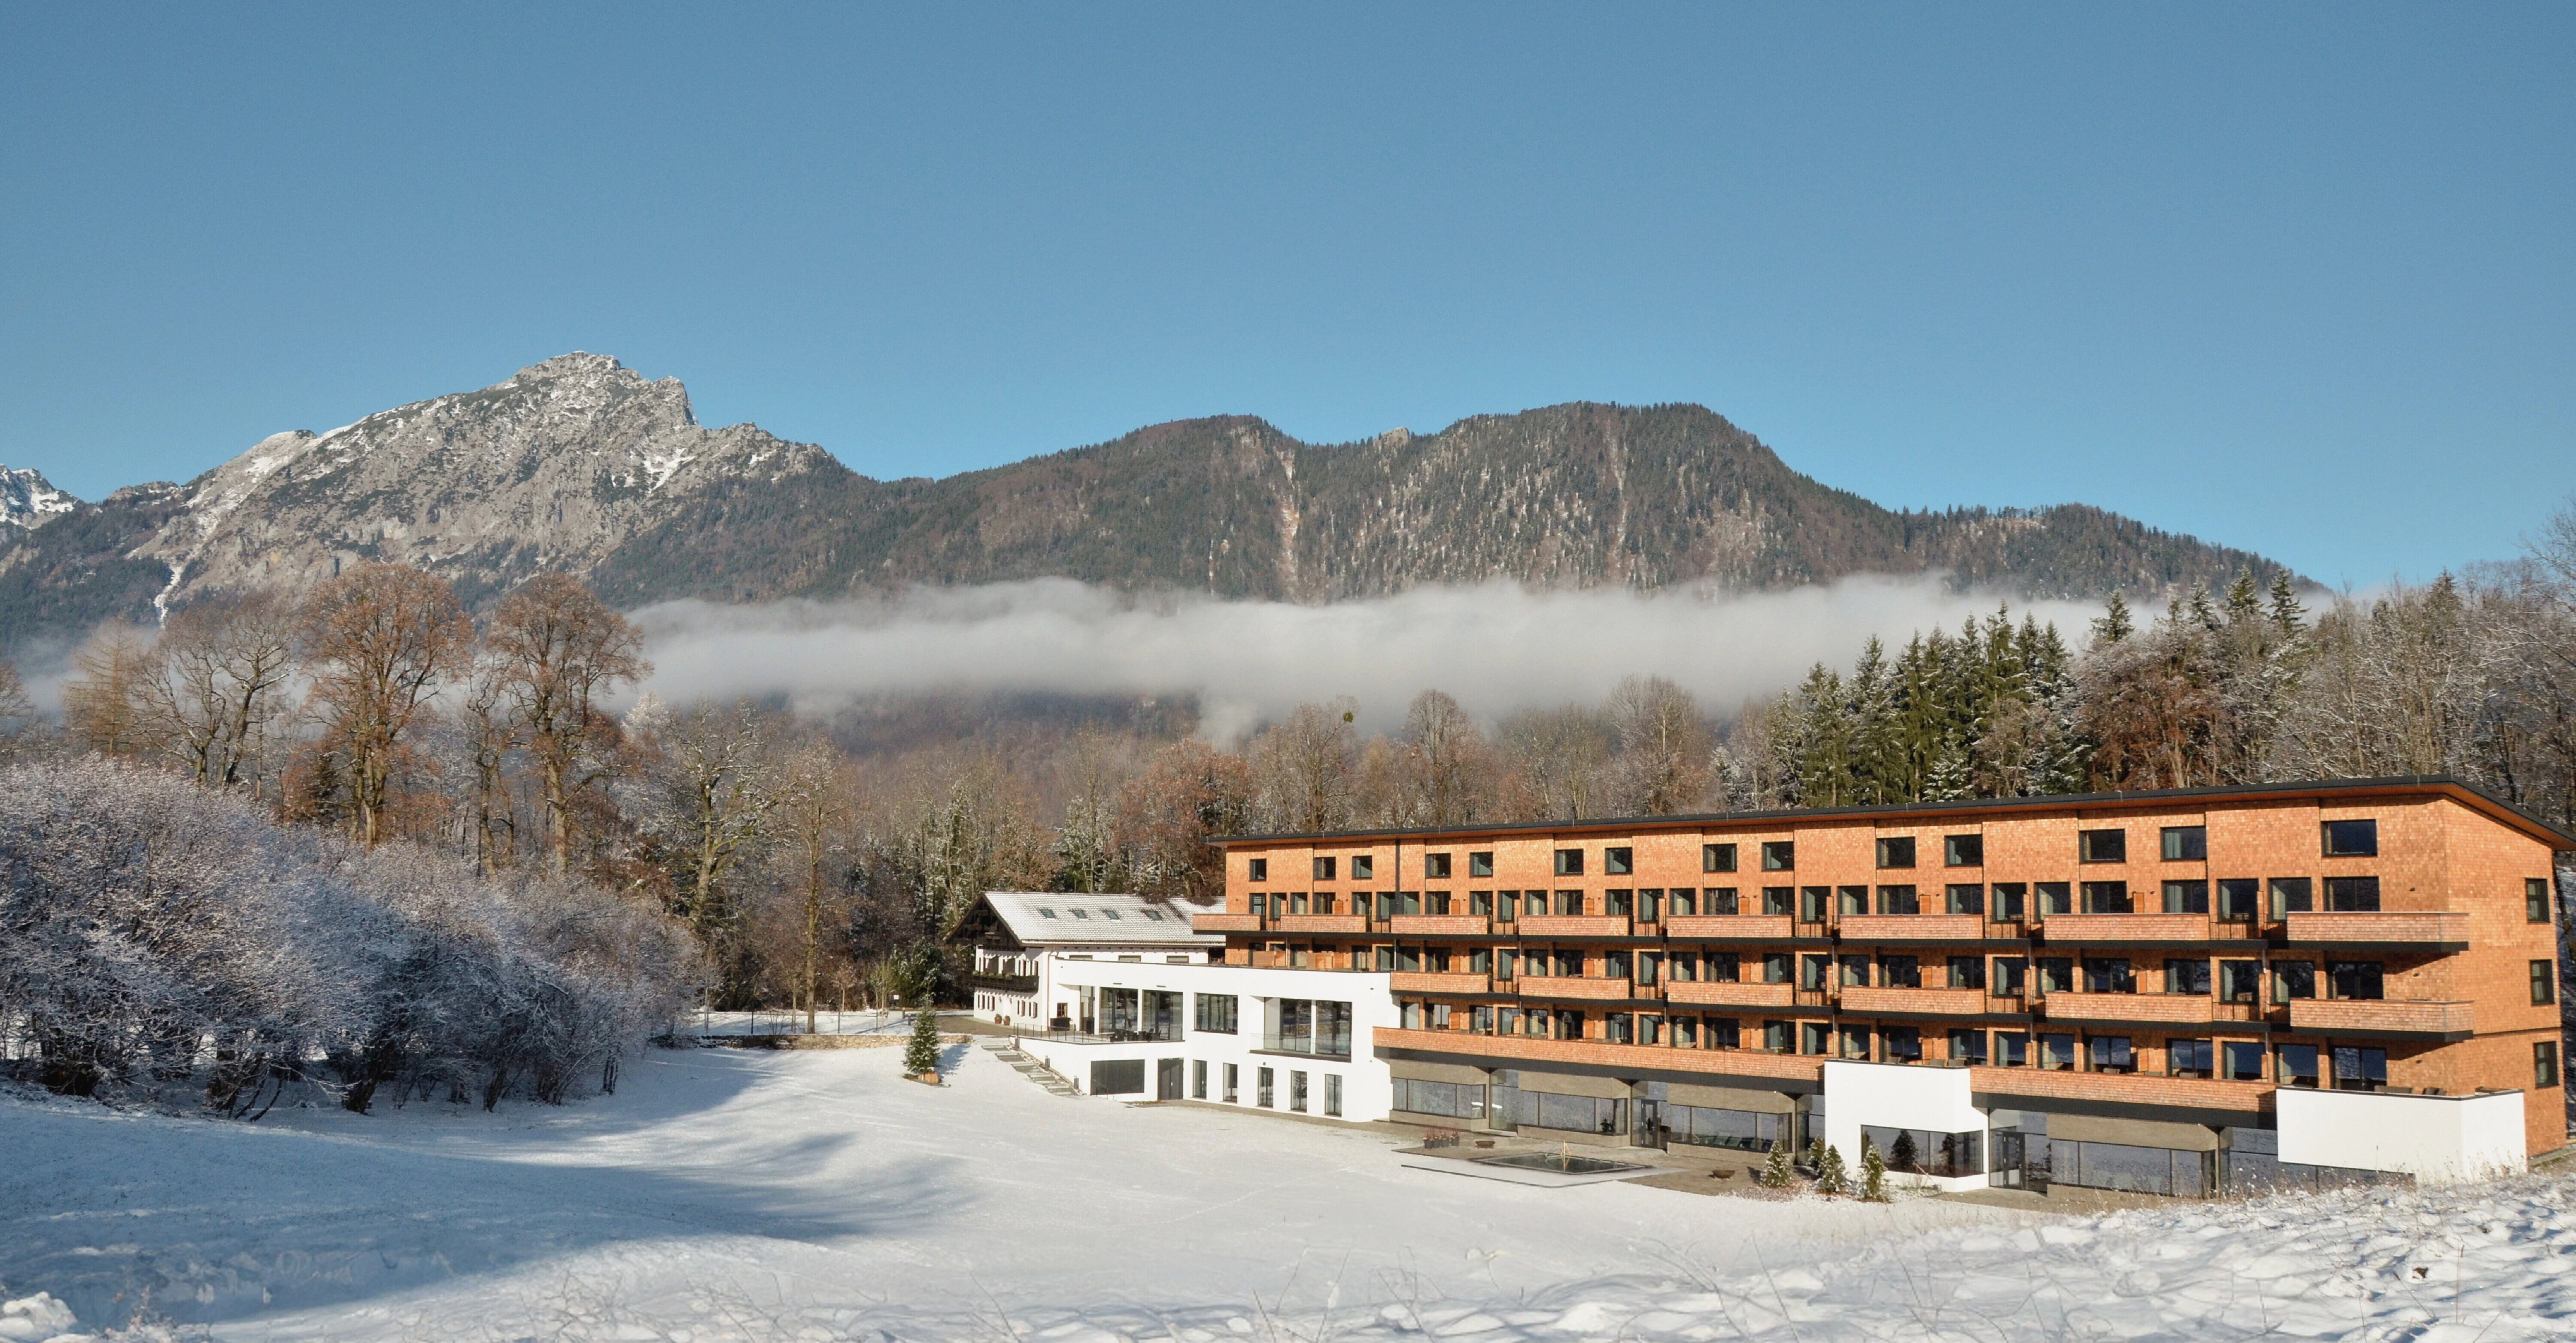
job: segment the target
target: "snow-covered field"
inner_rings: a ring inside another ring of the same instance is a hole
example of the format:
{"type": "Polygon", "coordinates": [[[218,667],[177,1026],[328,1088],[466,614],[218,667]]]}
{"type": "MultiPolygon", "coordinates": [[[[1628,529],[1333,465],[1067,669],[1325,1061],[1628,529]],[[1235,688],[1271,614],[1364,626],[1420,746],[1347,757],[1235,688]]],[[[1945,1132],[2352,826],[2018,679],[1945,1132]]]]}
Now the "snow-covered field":
{"type": "Polygon", "coordinates": [[[89,1329],[153,1318],[220,1339],[1184,1339],[1580,1339],[2235,1339],[2263,1334],[2344,1339],[2509,1340],[2576,1337],[2576,1185],[2540,1176],[2453,1194],[2367,1194],[2049,1220],[1954,1203],[1763,1202],[1608,1184],[1549,1190],[1401,1169],[1383,1137],[1203,1108],[1056,1099],[983,1054],[960,1047],[953,1086],[935,1090],[898,1079],[899,1050],[656,1052],[634,1064],[619,1095],[558,1110],[276,1113],[256,1125],[126,1114],[54,1100],[0,1099],[0,1297],[60,1297],[89,1329]]]}

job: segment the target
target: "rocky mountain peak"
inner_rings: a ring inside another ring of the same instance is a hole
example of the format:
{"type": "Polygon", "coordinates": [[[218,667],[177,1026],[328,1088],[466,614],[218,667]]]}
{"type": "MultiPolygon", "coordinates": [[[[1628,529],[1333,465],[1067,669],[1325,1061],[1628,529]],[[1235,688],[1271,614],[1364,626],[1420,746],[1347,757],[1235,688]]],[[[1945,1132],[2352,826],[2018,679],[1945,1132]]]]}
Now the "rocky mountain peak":
{"type": "Polygon", "coordinates": [[[53,486],[37,471],[31,468],[9,468],[0,465],[0,528],[26,532],[73,511],[81,502],[53,486]]]}

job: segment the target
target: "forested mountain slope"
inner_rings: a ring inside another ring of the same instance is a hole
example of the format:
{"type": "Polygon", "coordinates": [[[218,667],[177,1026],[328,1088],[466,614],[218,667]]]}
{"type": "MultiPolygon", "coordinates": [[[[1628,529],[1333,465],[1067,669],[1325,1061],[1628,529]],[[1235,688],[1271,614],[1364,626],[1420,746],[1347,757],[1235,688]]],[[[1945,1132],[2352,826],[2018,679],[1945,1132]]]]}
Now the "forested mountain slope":
{"type": "Polygon", "coordinates": [[[577,353],[542,362],[493,387],[402,406],[328,433],[280,433],[184,486],[140,486],[0,529],[0,641],[72,637],[102,618],[151,619],[155,598],[182,605],[211,592],[269,587],[300,590],[360,558],[403,558],[446,575],[477,606],[547,568],[582,575],[623,606],[685,595],[725,600],[839,596],[895,585],[1064,576],[1123,587],[1310,602],[1379,595],[1420,585],[1510,579],[1536,587],[1793,586],[1858,573],[1932,570],[2030,595],[2083,596],[2209,582],[2244,567],[2268,577],[2272,562],[2082,506],[1904,514],[1796,473],[1760,442],[1704,407],[1568,404],[1336,446],[1301,443],[1255,417],[1219,417],[1158,424],[1101,444],[938,480],[877,481],[852,472],[819,447],[781,441],[752,426],[700,427],[677,380],[649,381],[607,357],[577,353]]]}

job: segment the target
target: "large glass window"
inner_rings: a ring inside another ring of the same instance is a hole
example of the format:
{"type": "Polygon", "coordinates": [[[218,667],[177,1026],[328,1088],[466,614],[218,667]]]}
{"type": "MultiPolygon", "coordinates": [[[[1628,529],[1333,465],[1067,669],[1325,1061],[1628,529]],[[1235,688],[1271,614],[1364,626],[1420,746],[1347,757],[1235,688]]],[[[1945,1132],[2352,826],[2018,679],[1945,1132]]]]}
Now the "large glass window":
{"type": "Polygon", "coordinates": [[[1559,849],[1554,852],[1554,873],[1560,876],[1579,876],[1584,874],[1585,868],[1583,851],[1579,849],[1559,849]]]}
{"type": "Polygon", "coordinates": [[[2235,1081],[2260,1081],[2263,1076],[2263,1047],[2259,1042],[2243,1041],[2230,1041],[2221,1045],[2219,1054],[2222,1080],[2235,1081]]]}
{"type": "Polygon", "coordinates": [[[2117,829],[2079,831],[2079,861],[2086,863],[2114,863],[2125,862],[2125,831],[2117,829]]]}
{"type": "Polygon", "coordinates": [[[1672,1141],[1694,1145],[1742,1151],[1767,1151],[1774,1141],[1789,1134],[1793,1116],[1740,1110],[1665,1104],[1662,1117],[1672,1141]]]}
{"type": "Polygon", "coordinates": [[[1200,993],[1195,996],[1195,1029],[1202,1032],[1233,1034],[1237,1031],[1238,1009],[1237,995],[1200,993]]]}
{"type": "Polygon", "coordinates": [[[1275,1070],[1268,1066],[1262,1066],[1257,1069],[1257,1087],[1256,1104],[1262,1108],[1275,1108],[1274,1094],[1275,1082],[1275,1070]]]}
{"type": "Polygon", "coordinates": [[[2023,883],[1994,883],[1991,888],[1991,918],[1996,921],[2017,921],[2027,918],[2027,886],[2023,883]]]}
{"type": "Polygon", "coordinates": [[[1703,845],[1703,872],[1733,872],[1737,870],[1737,846],[1732,843],[1703,845]]]}
{"type": "Polygon", "coordinates": [[[2352,1090],[2374,1090],[2385,1086],[2387,1081],[2387,1057],[2385,1049],[2362,1046],[2337,1045],[2332,1048],[2333,1080],[2335,1089],[2352,1090]]]}
{"type": "Polygon", "coordinates": [[[1772,841],[1763,843],[1761,847],[1762,869],[1768,871],[1792,871],[1795,867],[1795,846],[1793,841],[1772,841]]]}
{"type": "Polygon", "coordinates": [[[1881,914],[1910,916],[1920,913],[1918,887],[1911,885],[1883,885],[1878,888],[1881,914]]]}
{"type": "Polygon", "coordinates": [[[2129,914],[2135,909],[2126,883],[2121,881],[2097,881],[2082,883],[2085,913],[2094,914],[2129,914]]]}
{"type": "Polygon", "coordinates": [[[1985,910],[1985,893],[1982,885],[1954,883],[1946,887],[1944,904],[1946,913],[1954,915],[1982,915],[1985,910]]]}
{"type": "Polygon", "coordinates": [[[1878,837],[1876,844],[1877,866],[1882,869],[1915,867],[1916,858],[1916,840],[1909,836],[1878,837]]]}
{"type": "Polygon", "coordinates": [[[2314,1088],[2320,1084],[2319,1048],[2315,1045],[2285,1044],[2277,1047],[2277,1080],[2281,1085],[2314,1088]]]}
{"type": "Polygon", "coordinates": [[[1320,1000],[1270,999],[1269,1021],[1264,1036],[1264,1049],[1341,1058],[1350,1057],[1352,1012],[1350,1003],[1320,1000]]]}
{"type": "Polygon", "coordinates": [[[2328,910],[2339,912],[2378,912],[2380,908],[2380,880],[2375,877],[2330,877],[2325,880],[2328,910]]]}
{"type": "Polygon", "coordinates": [[[2330,962],[2327,973],[2333,998],[2372,1001],[2384,998],[2384,970],[2380,962],[2330,962]]]}
{"type": "Polygon", "coordinates": [[[2084,963],[2085,985],[2086,992],[2101,994],[2128,994],[2137,991],[2131,961],[2125,958],[2087,958],[2084,963]]]}
{"type": "Polygon", "coordinates": [[[2169,994],[2207,996],[2211,989],[2210,961],[2198,959],[2187,960],[2168,959],[2165,964],[2165,991],[2169,994]]]}
{"type": "Polygon", "coordinates": [[[1862,1125],[1862,1138],[1880,1153],[1889,1171],[1936,1177],[1972,1176],[1984,1173],[1982,1154],[1982,1133],[1975,1131],[1952,1133],[1862,1125]]]}
{"type": "Polygon", "coordinates": [[[2376,856],[2378,851],[2376,821],[2370,819],[2326,821],[2322,823],[2323,855],[2329,857],[2361,857],[2376,856]]]}
{"type": "Polygon", "coordinates": [[[2164,881],[2162,892],[2163,913],[2207,914],[2210,910],[2210,884],[2207,880],[2194,880],[2164,881]]]}
{"type": "Polygon", "coordinates": [[[1523,1089],[1519,1094],[1518,1126],[1615,1136],[1626,1132],[1627,1102],[1623,1099],[1565,1096],[1523,1089]]]}
{"type": "Polygon", "coordinates": [[[2161,832],[2161,856],[2164,861],[2207,861],[2207,836],[2205,826],[2164,827],[2161,832]]]}
{"type": "Polygon", "coordinates": [[[1626,875],[1633,873],[1633,849],[1629,847],[1613,846],[1604,848],[1604,875],[1626,875]]]}
{"type": "Polygon", "coordinates": [[[2218,913],[2219,918],[2231,920],[2251,920],[2258,917],[2260,883],[2253,879],[2223,879],[2216,882],[2218,913]]]}
{"type": "Polygon", "coordinates": [[[2052,1141],[2052,1181],[2061,1184],[2161,1195],[2198,1195],[2208,1191],[2211,1153],[2118,1144],[2064,1141],[2052,1141]]]}
{"type": "Polygon", "coordinates": [[[1323,1112],[1326,1116],[1339,1117],[1343,1114],[1342,1093],[1342,1076],[1338,1074],[1324,1074],[1324,1087],[1323,1112]]]}
{"type": "Polygon", "coordinates": [[[1978,867],[1983,865],[1981,834],[1945,835],[1944,842],[1945,865],[1952,867],[1978,867]]]}

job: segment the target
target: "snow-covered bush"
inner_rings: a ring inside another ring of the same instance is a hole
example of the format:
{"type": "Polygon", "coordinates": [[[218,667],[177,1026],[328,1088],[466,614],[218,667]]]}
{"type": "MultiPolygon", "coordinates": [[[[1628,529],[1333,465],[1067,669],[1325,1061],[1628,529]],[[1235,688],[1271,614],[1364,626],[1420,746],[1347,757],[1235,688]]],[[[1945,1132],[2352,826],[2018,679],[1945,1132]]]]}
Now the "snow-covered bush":
{"type": "Polygon", "coordinates": [[[0,1025],[11,1069],[62,1094],[160,1096],[200,1084],[209,1109],[254,1116],[299,1083],[321,1087],[362,1111],[380,1096],[478,1098],[488,1107],[514,1092],[557,1103],[596,1081],[613,1086],[616,1058],[683,1007],[698,983],[698,962],[685,936],[654,911],[577,882],[532,876],[482,880],[468,862],[399,843],[365,851],[312,830],[277,825],[251,804],[164,773],[94,760],[0,770],[0,1025]]]}

